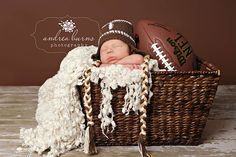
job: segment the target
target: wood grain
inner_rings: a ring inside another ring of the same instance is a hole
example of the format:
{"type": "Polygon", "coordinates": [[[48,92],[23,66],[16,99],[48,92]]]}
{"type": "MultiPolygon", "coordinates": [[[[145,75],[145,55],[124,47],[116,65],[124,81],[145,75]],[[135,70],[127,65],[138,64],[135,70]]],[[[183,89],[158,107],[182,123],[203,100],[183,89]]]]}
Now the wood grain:
{"type": "MultiPolygon", "coordinates": [[[[146,148],[156,157],[207,157],[231,157],[236,156],[236,85],[220,85],[218,89],[210,114],[209,118],[202,136],[203,144],[196,146],[152,146],[146,148]]],[[[35,120],[35,113],[37,106],[37,95],[39,87],[37,86],[25,86],[9,87],[5,86],[0,88],[0,157],[27,157],[27,155],[33,157],[38,157],[37,153],[29,154],[26,152],[20,152],[15,149],[21,145],[21,141],[19,138],[19,132],[20,128],[33,128],[38,124],[35,120]]],[[[99,153],[96,157],[135,157],[139,156],[138,148],[137,146],[121,147],[98,147],[99,153]]],[[[64,157],[88,157],[82,152],[73,150],[62,155],[64,157]]]]}

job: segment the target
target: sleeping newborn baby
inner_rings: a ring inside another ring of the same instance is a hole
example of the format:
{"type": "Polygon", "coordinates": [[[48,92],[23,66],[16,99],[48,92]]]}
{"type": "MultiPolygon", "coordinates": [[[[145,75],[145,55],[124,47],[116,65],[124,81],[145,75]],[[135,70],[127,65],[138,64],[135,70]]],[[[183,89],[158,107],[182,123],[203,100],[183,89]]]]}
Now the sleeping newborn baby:
{"type": "Polygon", "coordinates": [[[102,34],[101,35],[98,42],[98,50],[96,54],[91,57],[95,60],[101,60],[101,65],[99,66],[103,67],[108,66],[112,64],[121,64],[131,69],[140,69],[140,63],[141,65],[144,61],[143,57],[145,54],[141,51],[136,48],[136,43],[134,37],[133,28],[132,24],[128,21],[124,20],[114,20],[104,25],[101,29],[102,34]]]}
{"type": "Polygon", "coordinates": [[[136,69],[140,68],[140,63],[141,65],[144,61],[143,56],[139,54],[130,54],[130,49],[128,45],[122,41],[118,39],[112,39],[103,43],[102,47],[101,45],[100,53],[101,59],[100,57],[102,64],[99,66],[107,66],[111,64],[122,64],[127,67],[131,69],[136,69]]]}

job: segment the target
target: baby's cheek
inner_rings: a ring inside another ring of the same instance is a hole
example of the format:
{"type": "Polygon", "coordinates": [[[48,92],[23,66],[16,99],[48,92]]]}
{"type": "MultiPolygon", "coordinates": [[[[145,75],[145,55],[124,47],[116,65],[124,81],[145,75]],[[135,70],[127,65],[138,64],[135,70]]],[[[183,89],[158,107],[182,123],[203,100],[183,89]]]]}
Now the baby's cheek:
{"type": "Polygon", "coordinates": [[[101,54],[100,58],[102,63],[107,63],[107,57],[108,59],[107,55],[103,55],[101,54]]]}

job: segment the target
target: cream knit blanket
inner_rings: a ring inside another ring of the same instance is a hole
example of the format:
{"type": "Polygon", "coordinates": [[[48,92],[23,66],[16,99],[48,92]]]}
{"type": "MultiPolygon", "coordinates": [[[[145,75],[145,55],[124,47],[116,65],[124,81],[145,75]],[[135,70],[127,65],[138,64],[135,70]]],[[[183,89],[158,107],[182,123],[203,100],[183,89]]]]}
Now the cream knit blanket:
{"type": "MultiPolygon", "coordinates": [[[[76,88],[77,85],[82,86],[84,79],[84,72],[87,68],[92,66],[93,62],[91,55],[97,52],[97,47],[93,46],[88,46],[84,47],[78,47],[70,51],[61,63],[60,68],[57,74],[45,81],[45,82],[40,88],[38,94],[38,105],[35,117],[38,124],[35,128],[20,128],[20,137],[22,140],[22,147],[18,148],[18,151],[22,149],[31,152],[36,152],[41,155],[49,157],[54,157],[73,149],[77,148],[83,150],[85,135],[85,116],[82,110],[81,105],[79,100],[80,98],[76,88]]],[[[110,102],[112,98],[111,89],[116,89],[118,86],[126,88],[125,103],[122,110],[124,115],[129,113],[132,110],[137,113],[139,106],[141,90],[140,88],[142,71],[137,69],[131,70],[120,65],[112,65],[108,67],[92,67],[91,72],[91,81],[97,83],[99,78],[102,79],[100,86],[101,86],[103,97],[99,115],[98,116],[101,120],[101,128],[104,134],[110,124],[114,130],[116,125],[113,119],[114,116],[110,102]],[[110,113],[112,116],[108,116],[110,113]]],[[[149,62],[149,69],[159,70],[157,61],[151,59],[149,62]]],[[[149,101],[153,93],[152,92],[149,87],[149,101]]],[[[149,83],[151,86],[151,73],[149,79],[149,83]]]]}

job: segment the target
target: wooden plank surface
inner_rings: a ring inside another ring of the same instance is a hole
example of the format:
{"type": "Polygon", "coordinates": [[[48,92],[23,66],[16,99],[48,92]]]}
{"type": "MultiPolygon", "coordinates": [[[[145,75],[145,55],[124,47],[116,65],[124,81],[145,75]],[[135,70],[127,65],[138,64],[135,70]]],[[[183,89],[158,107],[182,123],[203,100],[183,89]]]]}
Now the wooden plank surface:
{"type": "MultiPolygon", "coordinates": [[[[225,85],[223,86],[219,86],[209,118],[205,129],[203,133],[203,139],[204,143],[198,146],[152,146],[146,148],[156,157],[236,157],[236,85],[225,85]]],[[[37,106],[37,94],[39,87],[37,86],[28,86],[12,87],[4,86],[0,88],[0,157],[26,157],[27,155],[33,157],[40,156],[34,153],[29,155],[27,152],[20,152],[15,149],[21,145],[21,141],[19,138],[19,132],[20,128],[34,128],[37,124],[35,120],[35,113],[37,106]]],[[[135,157],[139,156],[138,148],[137,146],[121,147],[98,147],[99,153],[96,157],[135,157]]],[[[82,152],[74,150],[62,155],[64,157],[88,157],[82,152]]]]}

